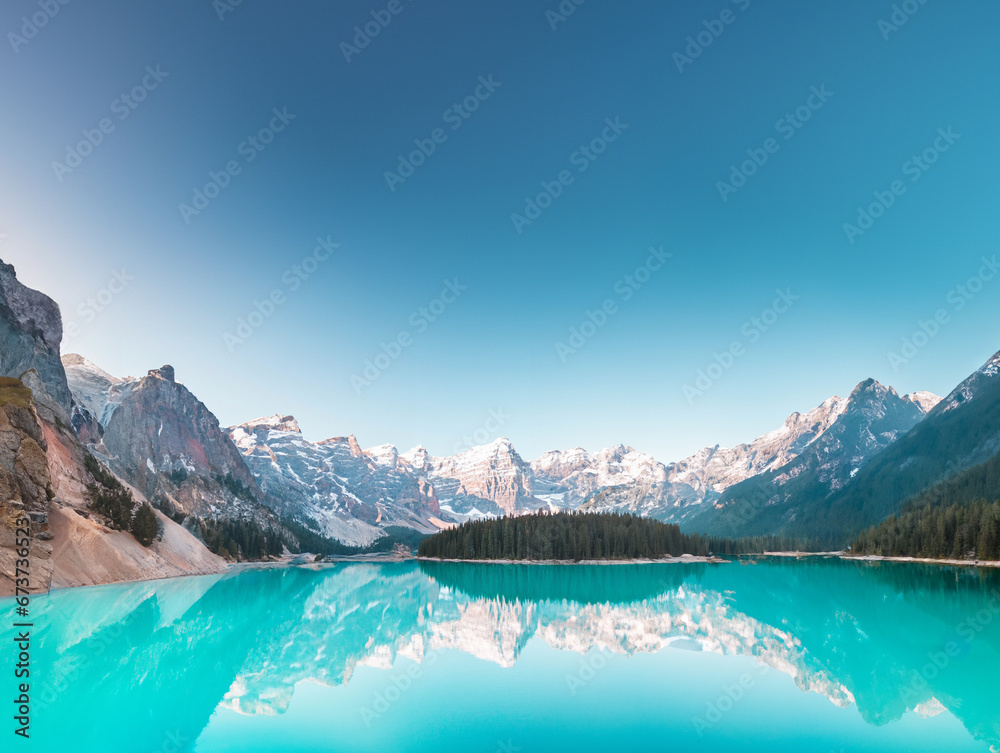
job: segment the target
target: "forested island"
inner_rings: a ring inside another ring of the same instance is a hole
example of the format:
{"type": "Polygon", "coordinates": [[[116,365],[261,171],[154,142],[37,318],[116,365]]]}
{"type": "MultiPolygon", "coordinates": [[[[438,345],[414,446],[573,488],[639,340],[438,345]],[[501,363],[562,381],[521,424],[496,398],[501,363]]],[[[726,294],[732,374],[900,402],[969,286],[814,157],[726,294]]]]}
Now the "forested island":
{"type": "Polygon", "coordinates": [[[705,557],[715,554],[738,554],[765,551],[775,540],[735,541],[683,534],[678,526],[625,513],[542,512],[537,514],[472,521],[430,536],[420,544],[417,556],[430,559],[532,561],[630,560],[635,559],[655,560],[689,555],[705,557]]]}

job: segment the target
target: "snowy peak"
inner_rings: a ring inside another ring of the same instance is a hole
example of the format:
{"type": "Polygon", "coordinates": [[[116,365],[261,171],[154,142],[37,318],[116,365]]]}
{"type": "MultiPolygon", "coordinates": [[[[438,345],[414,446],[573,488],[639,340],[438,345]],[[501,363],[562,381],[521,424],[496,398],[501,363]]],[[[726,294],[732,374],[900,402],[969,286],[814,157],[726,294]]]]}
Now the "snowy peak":
{"type": "Polygon", "coordinates": [[[345,437],[335,437],[318,442],[317,444],[321,446],[330,445],[346,445],[350,453],[354,457],[361,457],[365,456],[365,452],[361,447],[354,434],[350,434],[345,437]]]}
{"type": "Polygon", "coordinates": [[[428,474],[442,503],[442,508],[461,515],[496,513],[510,515],[530,509],[536,504],[533,495],[533,476],[530,466],[524,462],[508,438],[500,438],[489,444],[475,447],[452,457],[432,459],[428,474]]]}
{"type": "Polygon", "coordinates": [[[563,479],[576,472],[588,466],[591,462],[590,454],[581,447],[575,447],[565,451],[558,450],[548,451],[530,464],[536,473],[544,474],[555,479],[563,479]]]}
{"type": "Polygon", "coordinates": [[[385,444],[376,447],[370,448],[364,451],[365,455],[371,458],[377,465],[385,467],[394,468],[398,465],[399,454],[395,446],[389,444],[385,444]]]}
{"type": "Polygon", "coordinates": [[[536,496],[551,506],[575,508],[590,496],[608,487],[628,487],[639,486],[648,489],[667,480],[667,467],[649,455],[638,451],[631,447],[620,444],[592,453],[578,447],[565,451],[549,451],[530,464],[536,480],[536,496]]]}
{"type": "Polygon", "coordinates": [[[918,391],[904,396],[903,400],[908,400],[918,406],[925,415],[935,408],[942,400],[942,397],[927,391],[918,391]]]}
{"type": "Polygon", "coordinates": [[[232,429],[241,428],[249,432],[253,432],[259,429],[292,433],[302,433],[297,421],[292,415],[286,415],[276,414],[272,416],[259,418],[243,423],[232,429]]]}
{"type": "Polygon", "coordinates": [[[979,369],[964,381],[950,394],[940,402],[934,412],[948,412],[956,409],[968,402],[976,400],[987,391],[995,389],[1000,373],[1000,351],[992,357],[979,369]]]}
{"type": "Polygon", "coordinates": [[[918,414],[922,418],[923,410],[915,403],[901,398],[892,387],[886,386],[874,379],[867,379],[859,384],[851,394],[843,415],[860,414],[871,420],[876,420],[893,411],[901,411],[910,414],[918,414]]]}
{"type": "Polygon", "coordinates": [[[79,354],[71,353],[63,355],[61,359],[64,366],[67,370],[71,368],[79,375],[88,375],[95,379],[111,384],[115,384],[119,383],[123,380],[105,371],[95,364],[79,354]]]}
{"type": "Polygon", "coordinates": [[[112,391],[118,392],[124,380],[110,374],[85,358],[77,354],[67,354],[61,358],[64,367],[68,384],[75,401],[101,424],[106,426],[107,420],[106,412],[113,400],[112,391]]]}
{"type": "Polygon", "coordinates": [[[671,466],[671,481],[690,487],[694,492],[694,498],[708,501],[731,486],[772,469],[781,467],[792,461],[826,432],[846,411],[850,400],[834,395],[806,413],[794,412],[788,417],[780,428],[764,434],[749,443],[730,449],[718,447],[706,448],[687,459],[671,466]]]}
{"type": "Polygon", "coordinates": [[[409,465],[415,470],[419,472],[429,467],[431,460],[429,453],[423,445],[419,445],[409,451],[400,455],[400,459],[409,465]]]}

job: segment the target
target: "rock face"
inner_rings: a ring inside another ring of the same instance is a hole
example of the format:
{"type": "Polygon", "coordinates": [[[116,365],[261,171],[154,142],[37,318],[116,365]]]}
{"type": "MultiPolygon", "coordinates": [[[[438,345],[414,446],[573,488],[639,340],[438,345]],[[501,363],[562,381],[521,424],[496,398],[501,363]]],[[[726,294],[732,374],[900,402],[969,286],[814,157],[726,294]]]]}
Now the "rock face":
{"type": "Polygon", "coordinates": [[[465,515],[480,513],[509,515],[538,507],[532,488],[533,476],[530,466],[522,460],[508,439],[499,439],[490,444],[475,448],[451,457],[430,459],[425,478],[436,488],[443,511],[465,515]]]}
{"type": "Polygon", "coordinates": [[[13,593],[16,560],[23,559],[16,553],[19,548],[17,530],[31,529],[37,538],[29,545],[30,577],[33,583],[48,583],[51,546],[44,541],[52,537],[48,532],[49,503],[53,494],[46,453],[46,442],[32,398],[31,391],[16,379],[5,377],[0,379],[0,582],[0,594],[13,593]]]}
{"type": "MultiPolygon", "coordinates": [[[[73,400],[59,353],[62,330],[59,308],[50,298],[19,283],[12,267],[0,262],[0,567],[0,597],[14,592],[10,577],[17,556],[11,524],[26,514],[31,521],[31,592],[45,591],[50,585],[82,585],[219,570],[225,563],[179,526],[160,515],[163,536],[149,548],[143,547],[128,533],[111,531],[87,510],[90,500],[87,486],[95,481],[84,465],[85,450],[74,429],[84,436],[98,433],[97,422],[87,408],[73,400]]],[[[136,489],[137,502],[145,501],[136,489]]]]}
{"type": "Polygon", "coordinates": [[[149,371],[145,377],[121,379],[110,375],[80,356],[71,354],[63,358],[68,378],[81,406],[97,417],[98,432],[89,437],[88,444],[117,473],[170,514],[192,515],[201,519],[250,521],[262,529],[279,530],[280,526],[264,502],[264,495],[243,457],[212,412],[177,380],[173,367],[168,365],[149,371]]]}
{"type": "Polygon", "coordinates": [[[428,533],[441,529],[440,510],[433,486],[423,478],[390,446],[363,451],[353,435],[313,443],[304,439],[294,417],[277,415],[252,421],[229,429],[231,438],[256,477],[268,504],[282,514],[316,533],[352,546],[367,546],[383,536],[386,528],[398,526],[428,533]]]}
{"type": "Polygon", "coordinates": [[[78,354],[68,354],[61,358],[64,367],[69,388],[77,405],[84,409],[100,423],[106,423],[105,410],[111,403],[112,395],[121,394],[117,387],[123,380],[111,375],[78,354]]]}
{"type": "Polygon", "coordinates": [[[59,357],[59,347],[62,336],[61,318],[57,304],[47,296],[25,286],[16,278],[14,268],[0,261],[0,361],[0,375],[21,379],[33,392],[33,399],[41,416],[46,420],[60,420],[68,424],[72,410],[72,399],[59,357]]]}

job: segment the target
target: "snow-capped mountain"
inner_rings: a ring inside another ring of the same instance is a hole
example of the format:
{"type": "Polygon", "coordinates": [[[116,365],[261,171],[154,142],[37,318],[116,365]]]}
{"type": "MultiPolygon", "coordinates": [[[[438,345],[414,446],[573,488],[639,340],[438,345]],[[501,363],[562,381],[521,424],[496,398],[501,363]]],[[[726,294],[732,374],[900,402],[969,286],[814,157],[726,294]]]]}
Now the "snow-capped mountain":
{"type": "Polygon", "coordinates": [[[530,465],[523,461],[508,439],[500,438],[487,445],[476,447],[450,457],[430,458],[424,476],[435,488],[444,511],[461,516],[510,515],[536,508],[539,504],[533,495],[533,476],[530,465]]]}
{"type": "MultiPolygon", "coordinates": [[[[0,458],[0,519],[9,524],[0,537],[0,597],[14,593],[15,564],[26,556],[17,552],[13,522],[27,514],[32,534],[32,586],[37,589],[112,582],[118,580],[163,577],[221,569],[226,563],[209,552],[195,537],[168,518],[156,512],[160,535],[147,547],[126,532],[110,530],[105,517],[92,509],[95,478],[89,466],[83,438],[98,440],[99,428],[91,413],[72,395],[60,354],[63,329],[59,307],[50,297],[19,282],[13,267],[0,261],[0,458]]],[[[134,495],[138,504],[145,501],[138,492],[134,495]]]]}
{"type": "Polygon", "coordinates": [[[775,532],[784,528],[802,514],[804,506],[842,488],[874,457],[917,425],[926,415],[924,406],[935,403],[934,397],[925,395],[922,400],[901,397],[891,388],[870,379],[859,384],[842,406],[832,423],[812,440],[789,462],[766,470],[726,489],[717,502],[701,511],[691,523],[700,530],[737,535],[775,532]]]}
{"type": "Polygon", "coordinates": [[[440,520],[441,511],[433,487],[399,455],[394,447],[386,446],[363,450],[353,435],[333,438],[315,443],[305,440],[296,421],[292,416],[275,416],[254,420],[229,429],[230,436],[253,472],[269,504],[280,513],[321,535],[354,546],[368,546],[383,536],[385,527],[400,526],[426,533],[435,532],[449,523],[440,520]]]}
{"type": "MultiPolygon", "coordinates": [[[[641,483],[610,486],[592,496],[585,506],[587,510],[620,510],[680,523],[689,522],[711,509],[727,489],[790,464],[840,422],[843,430],[842,419],[851,404],[851,399],[834,396],[806,413],[794,413],[786,419],[782,426],[757,438],[752,442],[731,448],[713,447],[706,448],[688,458],[668,466],[665,482],[659,483],[641,483]]],[[[941,399],[927,391],[901,398],[892,393],[899,402],[908,407],[908,414],[922,416],[941,399]]],[[[838,458],[837,449],[830,444],[826,451],[838,458]]],[[[908,423],[904,420],[892,429],[898,437],[899,427],[908,423]]],[[[880,438],[880,442],[892,441],[887,435],[880,438]]],[[[855,452],[857,463],[862,461],[855,452]]]]}
{"type": "Polygon", "coordinates": [[[828,497],[817,501],[804,498],[800,501],[802,511],[795,520],[788,523],[785,529],[802,535],[813,530],[849,537],[897,512],[910,499],[939,483],[986,462],[1000,454],[1000,353],[997,353],[945,397],[911,430],[861,468],[852,481],[828,497]]]}
{"type": "Polygon", "coordinates": [[[66,354],[62,359],[69,387],[76,402],[102,425],[107,423],[105,411],[111,412],[120,400],[121,390],[117,388],[125,381],[110,374],[85,358],[77,354],[66,354]]]}
{"type": "MultiPolygon", "coordinates": [[[[907,415],[885,427],[877,426],[874,436],[847,442],[846,414],[859,400],[857,391],[851,398],[832,397],[808,412],[791,414],[780,428],[732,449],[709,447],[682,461],[667,465],[632,447],[619,445],[590,453],[581,447],[551,451],[527,464],[506,437],[452,456],[434,457],[422,445],[405,452],[389,444],[362,449],[353,435],[313,443],[303,438],[293,417],[280,415],[252,421],[228,430],[274,509],[316,532],[354,546],[370,545],[392,527],[399,526],[426,533],[470,519],[519,514],[539,509],[621,510],[677,522],[687,522],[710,510],[730,487],[788,465],[838,426],[822,446],[827,463],[821,473],[829,475],[835,489],[843,480],[832,465],[858,467],[865,457],[893,440],[940,399],[926,392],[902,398],[879,384],[872,401],[894,399],[894,407],[907,415]]],[[[869,406],[873,418],[880,408],[869,406]]]]}
{"type": "Polygon", "coordinates": [[[191,515],[204,519],[251,520],[264,529],[277,526],[254,476],[212,412],[175,378],[174,369],[169,365],[151,370],[143,377],[115,378],[80,355],[70,354],[62,358],[69,386],[83,413],[94,417],[98,431],[91,433],[77,429],[82,440],[115,471],[170,515],[191,515]]]}
{"type": "Polygon", "coordinates": [[[569,508],[575,508],[595,493],[607,487],[641,485],[648,487],[664,483],[668,477],[667,467],[647,454],[622,445],[591,453],[579,447],[566,451],[549,451],[530,464],[535,477],[536,496],[551,506],[569,508]]]}
{"type": "MultiPolygon", "coordinates": [[[[397,527],[427,534],[469,519],[526,513],[541,508],[627,511],[705,530],[716,529],[734,504],[748,495],[770,507],[816,485],[826,494],[838,491],[874,456],[909,430],[942,401],[927,391],[904,396],[869,379],[847,398],[833,397],[807,412],[791,414],[780,427],[736,448],[708,447],[679,462],[667,464],[624,444],[592,452],[579,447],[550,451],[528,464],[506,437],[452,456],[434,457],[422,445],[405,452],[389,444],[363,449],[353,434],[315,442],[304,439],[295,418],[281,414],[229,428],[226,443],[207,440],[214,418],[193,396],[181,397],[169,366],[153,371],[141,380],[115,378],[79,356],[66,357],[66,371],[81,414],[95,417],[99,436],[90,443],[146,492],[164,495],[179,511],[218,514],[212,495],[242,489],[259,503],[321,536],[353,546],[369,546],[397,527]],[[185,473],[200,479],[233,479],[216,490],[186,483],[185,473]],[[151,418],[166,408],[166,431],[161,420],[151,418]]],[[[988,377],[989,367],[949,398],[951,405],[970,399],[979,381],[988,377]]]]}
{"type": "Polygon", "coordinates": [[[945,398],[941,401],[940,412],[948,412],[956,409],[963,405],[980,399],[992,393],[1000,382],[1000,352],[998,352],[979,369],[971,375],[959,385],[945,398]]]}

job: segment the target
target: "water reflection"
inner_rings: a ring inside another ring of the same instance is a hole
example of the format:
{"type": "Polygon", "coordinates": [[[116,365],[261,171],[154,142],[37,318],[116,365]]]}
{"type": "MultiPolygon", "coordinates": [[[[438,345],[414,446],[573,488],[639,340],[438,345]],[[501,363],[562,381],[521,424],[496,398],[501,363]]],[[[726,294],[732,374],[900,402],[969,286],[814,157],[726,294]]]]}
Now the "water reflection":
{"type": "Polygon", "coordinates": [[[818,693],[840,707],[855,704],[868,723],[881,726],[912,710],[927,715],[951,711],[975,738],[995,746],[1000,742],[1000,715],[993,683],[1000,666],[1000,581],[995,574],[951,568],[824,561],[767,560],[722,565],[547,567],[428,563],[339,565],[317,570],[305,568],[256,570],[219,576],[65,591],[34,600],[39,645],[33,684],[37,749],[157,751],[175,740],[195,741],[220,705],[248,715],[284,714],[299,682],[345,685],[360,665],[390,669],[400,655],[421,663],[433,652],[456,650],[505,667],[513,666],[532,638],[564,651],[583,653],[596,648],[621,656],[656,652],[672,647],[748,656],[787,675],[801,691],[818,693]]]}

